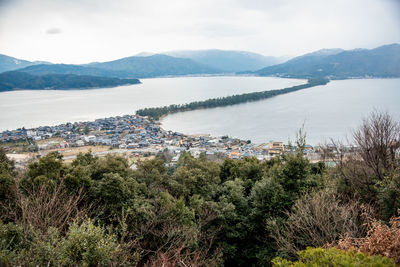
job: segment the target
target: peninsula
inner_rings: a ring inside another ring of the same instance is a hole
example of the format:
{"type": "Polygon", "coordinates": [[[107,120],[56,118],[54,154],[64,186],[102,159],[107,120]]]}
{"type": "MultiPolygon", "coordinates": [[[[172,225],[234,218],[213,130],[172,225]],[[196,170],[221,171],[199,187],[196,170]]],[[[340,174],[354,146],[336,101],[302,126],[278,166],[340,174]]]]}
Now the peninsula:
{"type": "Polygon", "coordinates": [[[120,86],[122,85],[137,84],[141,82],[137,79],[124,79],[104,77],[84,75],[66,74],[56,74],[34,75],[18,71],[9,71],[0,74],[0,92],[4,91],[21,90],[59,90],[82,89],[99,88],[120,86]]]}

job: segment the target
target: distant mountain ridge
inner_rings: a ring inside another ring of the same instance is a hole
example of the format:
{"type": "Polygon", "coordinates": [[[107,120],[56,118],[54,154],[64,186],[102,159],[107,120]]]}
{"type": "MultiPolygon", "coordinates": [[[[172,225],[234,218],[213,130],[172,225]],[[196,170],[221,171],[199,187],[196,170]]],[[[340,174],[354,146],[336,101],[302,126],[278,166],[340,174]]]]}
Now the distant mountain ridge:
{"type": "MultiPolygon", "coordinates": [[[[88,75],[106,77],[129,78],[145,78],[169,76],[201,75],[214,74],[223,74],[246,70],[256,70],[264,67],[283,62],[284,58],[268,57],[251,52],[241,51],[230,51],[224,50],[213,49],[209,50],[188,50],[164,52],[160,54],[155,54],[147,52],[140,53],[135,56],[128,57],[106,62],[94,62],[87,64],[75,65],[77,64],[57,64],[23,61],[23,64],[5,64],[14,58],[4,60],[4,67],[1,71],[17,70],[29,73],[34,75],[53,74],[65,74],[88,75]]],[[[2,59],[0,57],[0,67],[2,63],[2,59]]]]}
{"type": "Polygon", "coordinates": [[[112,61],[99,63],[91,63],[83,66],[95,67],[94,68],[112,71],[122,71],[128,73],[129,77],[148,78],[152,77],[169,76],[196,75],[194,74],[214,74],[221,73],[221,70],[216,69],[199,63],[191,59],[183,58],[179,58],[161,54],[156,54],[149,56],[136,56],[128,57],[112,61]]]}
{"type": "Polygon", "coordinates": [[[344,50],[339,48],[331,49],[323,49],[291,59],[283,63],[275,64],[283,58],[268,57],[258,54],[244,51],[208,50],[188,50],[164,52],[163,54],[152,54],[148,52],[144,52],[137,55],[106,62],[95,62],[81,65],[67,64],[56,64],[26,61],[6,56],[0,54],[0,70],[16,70],[34,75],[59,74],[69,75],[67,74],[115,78],[144,78],[195,75],[220,75],[232,73],[295,78],[304,78],[327,77],[333,79],[340,79],[370,77],[400,77],[400,44],[391,44],[372,49],[364,49],[344,50]]]}
{"type": "Polygon", "coordinates": [[[188,58],[200,63],[225,72],[236,72],[250,70],[248,71],[253,71],[265,67],[281,63],[285,61],[285,59],[281,57],[264,56],[256,53],[244,51],[235,51],[225,50],[211,49],[209,50],[193,50],[171,51],[161,53],[166,55],[183,58],[188,58]]]}
{"type": "Polygon", "coordinates": [[[254,72],[245,72],[263,76],[273,76],[299,78],[328,77],[332,79],[360,78],[363,77],[380,77],[385,78],[396,77],[400,77],[400,44],[392,44],[378,47],[374,49],[361,49],[347,50],[335,49],[331,50],[327,49],[321,50],[292,59],[284,63],[264,68],[254,72]]]}
{"type": "Polygon", "coordinates": [[[2,72],[14,70],[22,68],[33,65],[45,63],[49,64],[51,64],[47,62],[37,61],[33,62],[25,60],[19,59],[12,57],[6,55],[0,54],[0,73],[2,72]]]}
{"type": "Polygon", "coordinates": [[[57,90],[82,89],[112,87],[131,84],[137,84],[141,82],[137,79],[123,79],[102,77],[70,74],[56,74],[36,75],[32,75],[24,72],[16,71],[11,71],[7,72],[0,73],[0,92],[4,91],[19,90],[23,89],[34,90],[46,89],[57,90]]]}
{"type": "Polygon", "coordinates": [[[96,62],[82,65],[64,64],[43,64],[25,67],[27,68],[18,69],[18,71],[29,73],[33,75],[56,74],[66,74],[85,75],[105,77],[124,78],[145,78],[169,76],[200,75],[198,74],[216,74],[221,73],[221,71],[196,62],[190,59],[172,57],[167,55],[155,54],[157,55],[145,56],[134,56],[106,62],[96,62]]]}

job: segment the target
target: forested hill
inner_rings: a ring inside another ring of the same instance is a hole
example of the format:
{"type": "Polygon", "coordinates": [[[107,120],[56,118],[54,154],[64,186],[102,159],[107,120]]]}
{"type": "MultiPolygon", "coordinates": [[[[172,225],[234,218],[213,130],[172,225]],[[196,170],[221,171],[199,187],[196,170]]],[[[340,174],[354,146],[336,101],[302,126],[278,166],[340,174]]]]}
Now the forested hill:
{"type": "Polygon", "coordinates": [[[269,98],[275,96],[292,92],[311,87],[321,85],[327,84],[330,80],[323,78],[317,78],[313,79],[309,79],[307,83],[302,85],[293,86],[288,88],[258,92],[248,93],[218,98],[209,99],[204,101],[197,101],[181,105],[177,105],[173,104],[168,106],[151,108],[140,109],[136,111],[136,114],[143,116],[148,116],[157,119],[164,115],[185,111],[200,109],[226,106],[238,104],[248,102],[256,101],[269,98]]]}
{"type": "Polygon", "coordinates": [[[83,75],[92,76],[107,77],[120,78],[124,77],[135,78],[130,76],[129,72],[123,71],[117,71],[107,70],[91,67],[78,65],[68,64],[40,64],[36,65],[30,66],[17,70],[23,72],[34,75],[58,74],[68,74],[83,75]]]}
{"type": "Polygon", "coordinates": [[[285,63],[264,68],[254,72],[246,72],[262,76],[275,76],[299,78],[328,77],[332,79],[342,79],[360,77],[380,77],[385,78],[400,77],[400,44],[392,44],[379,47],[371,50],[365,49],[359,49],[344,51],[339,49],[327,50],[322,50],[295,58],[285,63]]]}
{"type": "Polygon", "coordinates": [[[6,91],[24,89],[38,90],[41,89],[64,90],[71,89],[81,89],[105,87],[111,87],[123,85],[140,83],[139,79],[124,79],[90,76],[66,74],[48,74],[39,76],[37,75],[31,75],[27,73],[15,71],[8,72],[0,73],[0,91],[6,91]]]}
{"type": "Polygon", "coordinates": [[[97,62],[83,65],[65,64],[42,64],[28,67],[17,70],[35,75],[54,74],[69,74],[121,78],[145,78],[167,76],[177,76],[221,73],[221,71],[211,67],[198,63],[191,59],[179,58],[163,55],[154,55],[145,57],[139,56],[128,57],[108,62],[97,62]]]}
{"type": "Polygon", "coordinates": [[[108,62],[94,63],[83,65],[86,67],[90,67],[115,72],[122,71],[130,75],[125,77],[132,77],[145,78],[165,76],[176,76],[200,74],[212,74],[221,73],[221,71],[216,69],[199,63],[191,59],[173,57],[165,55],[158,54],[144,57],[136,56],[128,57],[108,62]]]}

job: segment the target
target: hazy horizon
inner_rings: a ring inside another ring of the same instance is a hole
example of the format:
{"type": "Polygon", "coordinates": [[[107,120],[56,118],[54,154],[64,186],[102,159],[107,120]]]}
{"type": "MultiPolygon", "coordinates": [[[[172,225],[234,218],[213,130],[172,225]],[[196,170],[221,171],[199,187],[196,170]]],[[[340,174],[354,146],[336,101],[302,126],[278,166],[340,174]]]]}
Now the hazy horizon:
{"type": "Polygon", "coordinates": [[[400,43],[400,0],[345,0],[329,1],[307,0],[294,2],[289,0],[244,0],[166,1],[156,0],[152,1],[126,0],[111,1],[95,0],[0,0],[0,53],[14,57],[34,61],[49,61],[54,63],[81,64],[96,61],[108,61],[137,54],[143,52],[158,53],[177,50],[201,50],[214,49],[247,51],[269,56],[286,56],[293,57],[325,48],[341,48],[347,50],[358,48],[371,49],[385,44],[400,43]]]}
{"type": "MultiPolygon", "coordinates": [[[[173,52],[192,51],[208,51],[215,50],[229,52],[229,51],[233,52],[237,52],[252,53],[268,57],[285,58],[285,60],[289,60],[296,57],[306,54],[322,50],[343,49],[339,47],[332,47],[328,48],[324,47],[319,49],[307,52],[303,54],[295,55],[266,55],[259,53],[251,51],[240,50],[220,49],[216,48],[202,49],[195,50],[197,49],[178,49],[167,51],[163,51],[155,53],[148,51],[142,51],[138,53],[131,55],[126,55],[119,58],[110,59],[106,61],[111,61],[129,57],[136,56],[144,57],[162,54],[162,55],[166,55],[173,52]]],[[[55,62],[39,59],[31,60],[14,55],[5,54],[0,52],[0,54],[8,56],[22,60],[36,61],[40,61],[52,63],[57,64],[88,64],[93,63],[100,62],[102,61],[96,60],[88,62],[76,63],[55,62]]],[[[346,51],[350,50],[365,49],[373,49],[378,47],[367,48],[361,47],[356,47],[351,49],[345,49],[346,51]]],[[[387,44],[383,44],[377,47],[388,45],[396,44],[400,44],[400,43],[389,43],[387,44]]],[[[171,56],[174,57],[179,57],[177,56],[171,56]]]]}

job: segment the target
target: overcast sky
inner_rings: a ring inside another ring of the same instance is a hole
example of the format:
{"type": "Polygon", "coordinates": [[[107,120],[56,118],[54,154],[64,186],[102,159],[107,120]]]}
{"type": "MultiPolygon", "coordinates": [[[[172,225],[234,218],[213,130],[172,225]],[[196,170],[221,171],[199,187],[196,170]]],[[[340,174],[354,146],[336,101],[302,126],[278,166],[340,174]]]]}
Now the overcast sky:
{"type": "Polygon", "coordinates": [[[276,56],[290,55],[294,56],[324,48],[371,48],[390,43],[400,43],[400,0],[166,0],[0,0],[0,53],[28,60],[43,60],[59,63],[87,63],[93,61],[105,61],[133,55],[143,51],[158,52],[173,50],[218,48],[228,50],[243,50],[276,56]]]}

